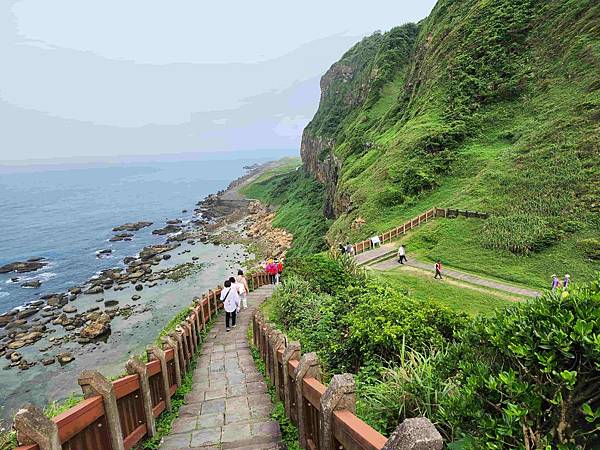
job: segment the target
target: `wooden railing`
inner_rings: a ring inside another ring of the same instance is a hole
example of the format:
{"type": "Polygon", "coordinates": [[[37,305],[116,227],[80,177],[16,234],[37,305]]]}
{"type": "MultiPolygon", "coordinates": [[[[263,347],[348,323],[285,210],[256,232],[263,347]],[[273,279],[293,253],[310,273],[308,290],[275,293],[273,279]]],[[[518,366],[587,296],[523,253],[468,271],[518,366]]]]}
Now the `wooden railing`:
{"type": "MultiPolygon", "coordinates": [[[[397,227],[378,235],[381,244],[394,240],[408,231],[422,224],[427,222],[431,219],[438,217],[454,218],[460,216],[471,218],[487,218],[489,214],[480,212],[446,208],[439,208],[435,207],[397,227]]],[[[353,245],[355,254],[358,254],[373,248],[373,244],[371,238],[358,242],[353,245]]]]}
{"type": "Polygon", "coordinates": [[[288,342],[287,337],[266,320],[260,311],[253,316],[253,342],[265,363],[267,375],[274,386],[277,399],[283,402],[287,416],[298,428],[298,435],[300,446],[309,450],[385,450],[413,448],[439,450],[443,445],[442,437],[432,423],[424,417],[411,419],[407,419],[399,425],[389,439],[369,426],[355,415],[355,393],[353,376],[349,374],[334,375],[328,387],[321,382],[321,373],[319,361],[315,352],[302,355],[300,343],[296,342],[288,342]]]}
{"type": "MultiPolygon", "coordinates": [[[[222,306],[217,300],[221,292],[221,286],[194,300],[190,314],[179,324],[173,332],[163,338],[161,346],[148,346],[148,362],[144,363],[138,358],[131,358],[126,365],[128,375],[111,382],[96,371],[83,371],[78,380],[84,394],[84,400],[68,410],[50,420],[46,418],[40,408],[29,405],[17,412],[14,422],[19,446],[16,450],[129,450],[143,439],[155,435],[155,420],[163,411],[171,409],[171,399],[180,385],[182,377],[188,372],[201,343],[200,335],[210,320],[222,306]]],[[[249,278],[249,286],[251,290],[270,283],[266,273],[258,273],[249,278]]]]}

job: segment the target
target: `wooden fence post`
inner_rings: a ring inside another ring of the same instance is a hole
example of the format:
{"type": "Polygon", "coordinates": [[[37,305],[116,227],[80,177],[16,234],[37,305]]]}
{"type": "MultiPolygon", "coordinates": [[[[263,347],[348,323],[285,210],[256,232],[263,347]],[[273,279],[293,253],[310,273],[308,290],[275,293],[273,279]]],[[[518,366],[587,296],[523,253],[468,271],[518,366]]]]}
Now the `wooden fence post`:
{"type": "Polygon", "coordinates": [[[354,413],[356,408],[355,387],[354,377],[350,374],[341,374],[339,375],[334,375],[328,387],[320,400],[320,440],[321,450],[336,450],[335,440],[333,430],[333,412],[336,410],[347,410],[354,413]]]}
{"type": "Polygon", "coordinates": [[[273,373],[274,377],[272,381],[275,387],[276,400],[282,400],[280,392],[280,387],[283,380],[283,373],[280,372],[279,368],[278,351],[285,346],[285,337],[281,331],[275,330],[271,337],[271,346],[273,365],[273,373]]]}
{"type": "Polygon", "coordinates": [[[290,394],[289,381],[290,381],[289,364],[288,364],[290,360],[299,360],[301,356],[301,346],[299,342],[289,342],[284,351],[282,359],[283,363],[283,372],[282,376],[284,377],[284,405],[287,417],[292,419],[291,406],[293,402],[290,394]]]}
{"type": "Polygon", "coordinates": [[[392,434],[385,445],[382,450],[441,450],[443,447],[443,441],[442,437],[430,420],[424,417],[414,418],[405,419],[396,429],[392,434]]]}
{"type": "MultiPolygon", "coordinates": [[[[156,434],[155,420],[153,412],[152,402],[146,364],[141,361],[138,357],[131,357],[126,364],[126,369],[128,374],[137,374],[140,379],[140,388],[142,396],[143,406],[145,414],[147,433],[150,438],[156,434]]],[[[168,388],[165,397],[165,404],[169,395],[168,388]]]]}
{"type": "Polygon", "coordinates": [[[203,293],[203,298],[206,298],[207,300],[208,315],[208,319],[209,321],[212,317],[212,314],[210,302],[210,295],[204,294],[203,293]]]}
{"type": "Polygon", "coordinates": [[[187,365],[185,351],[182,337],[180,333],[176,331],[170,332],[169,336],[177,342],[176,351],[178,351],[179,357],[179,365],[182,379],[187,371],[187,365]]]}
{"type": "Polygon", "coordinates": [[[14,427],[17,433],[17,439],[19,443],[26,445],[37,444],[40,450],[63,450],[59,439],[58,428],[55,422],[47,418],[44,413],[39,407],[29,404],[20,409],[14,417],[14,427]]]}
{"type": "Polygon", "coordinates": [[[121,427],[115,392],[112,383],[97,371],[89,371],[87,370],[82,372],[78,378],[78,384],[81,386],[85,399],[98,395],[103,397],[105,416],[108,429],[108,434],[110,438],[112,450],[124,450],[124,445],[121,427]]]}
{"type": "Polygon", "coordinates": [[[207,318],[206,320],[204,308],[204,303],[205,297],[203,296],[200,301],[199,306],[200,304],[200,313],[201,325],[201,329],[204,331],[206,328],[207,318]]]}
{"type": "Polygon", "coordinates": [[[164,350],[154,345],[152,345],[147,348],[147,353],[160,361],[161,366],[161,370],[163,381],[163,390],[164,392],[166,409],[169,411],[171,410],[171,403],[170,388],[167,363],[166,356],[164,350]]]}
{"type": "Polygon", "coordinates": [[[302,356],[294,374],[294,378],[296,387],[296,401],[298,412],[298,433],[300,446],[306,449],[307,445],[306,432],[307,425],[305,422],[303,389],[303,379],[309,377],[320,379],[320,365],[316,353],[312,352],[302,356]]]}
{"type": "Polygon", "coordinates": [[[172,348],[174,352],[174,357],[175,375],[177,387],[180,387],[182,383],[181,371],[181,367],[179,357],[178,346],[177,341],[170,336],[166,336],[162,338],[162,342],[172,348]]]}

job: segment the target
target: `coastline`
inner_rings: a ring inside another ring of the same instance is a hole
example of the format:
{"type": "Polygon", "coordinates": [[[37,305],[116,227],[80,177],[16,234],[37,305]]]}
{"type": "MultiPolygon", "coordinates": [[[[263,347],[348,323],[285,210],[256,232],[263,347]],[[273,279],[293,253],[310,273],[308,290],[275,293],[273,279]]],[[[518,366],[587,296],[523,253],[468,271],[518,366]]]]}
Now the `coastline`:
{"type": "MultiPolygon", "coordinates": [[[[247,262],[257,259],[237,240],[228,238],[228,228],[234,224],[240,230],[252,221],[249,202],[239,194],[239,188],[279,163],[275,161],[249,167],[246,174],[230,183],[227,189],[210,195],[195,205],[194,219],[184,223],[179,219],[168,219],[156,234],[166,237],[162,243],[145,247],[137,255],[124,258],[120,267],[104,270],[65,292],[43,296],[23,308],[0,316],[0,354],[3,368],[0,420],[9,421],[15,409],[28,400],[38,404],[62,399],[77,389],[75,373],[93,367],[112,377],[123,372],[123,364],[131,354],[143,353],[145,346],[153,342],[164,325],[197,294],[219,283],[247,262]]],[[[135,233],[135,227],[151,226],[142,222],[115,227],[114,233],[135,233]]]]}

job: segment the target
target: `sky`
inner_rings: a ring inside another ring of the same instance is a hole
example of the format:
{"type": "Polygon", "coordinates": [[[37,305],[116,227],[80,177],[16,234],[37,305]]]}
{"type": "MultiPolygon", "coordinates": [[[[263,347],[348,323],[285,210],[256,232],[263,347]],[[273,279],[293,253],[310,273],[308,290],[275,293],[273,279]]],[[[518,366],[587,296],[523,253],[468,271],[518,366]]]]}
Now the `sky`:
{"type": "Polygon", "coordinates": [[[306,0],[302,2],[222,0],[215,2],[196,0],[2,0],[0,7],[0,161],[35,161],[65,158],[107,160],[119,155],[177,154],[208,151],[299,148],[301,133],[318,107],[320,77],[343,53],[364,36],[424,18],[435,4],[433,0],[404,1],[306,0]]]}

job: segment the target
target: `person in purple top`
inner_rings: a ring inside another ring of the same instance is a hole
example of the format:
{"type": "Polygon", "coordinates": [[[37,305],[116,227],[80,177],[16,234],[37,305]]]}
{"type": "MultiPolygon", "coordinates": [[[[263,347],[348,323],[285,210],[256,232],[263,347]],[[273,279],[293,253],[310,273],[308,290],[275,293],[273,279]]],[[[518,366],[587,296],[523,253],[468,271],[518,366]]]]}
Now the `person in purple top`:
{"type": "Polygon", "coordinates": [[[555,289],[558,288],[559,284],[559,280],[556,274],[553,274],[552,277],[553,277],[551,289],[553,290],[557,290],[555,289]]]}

